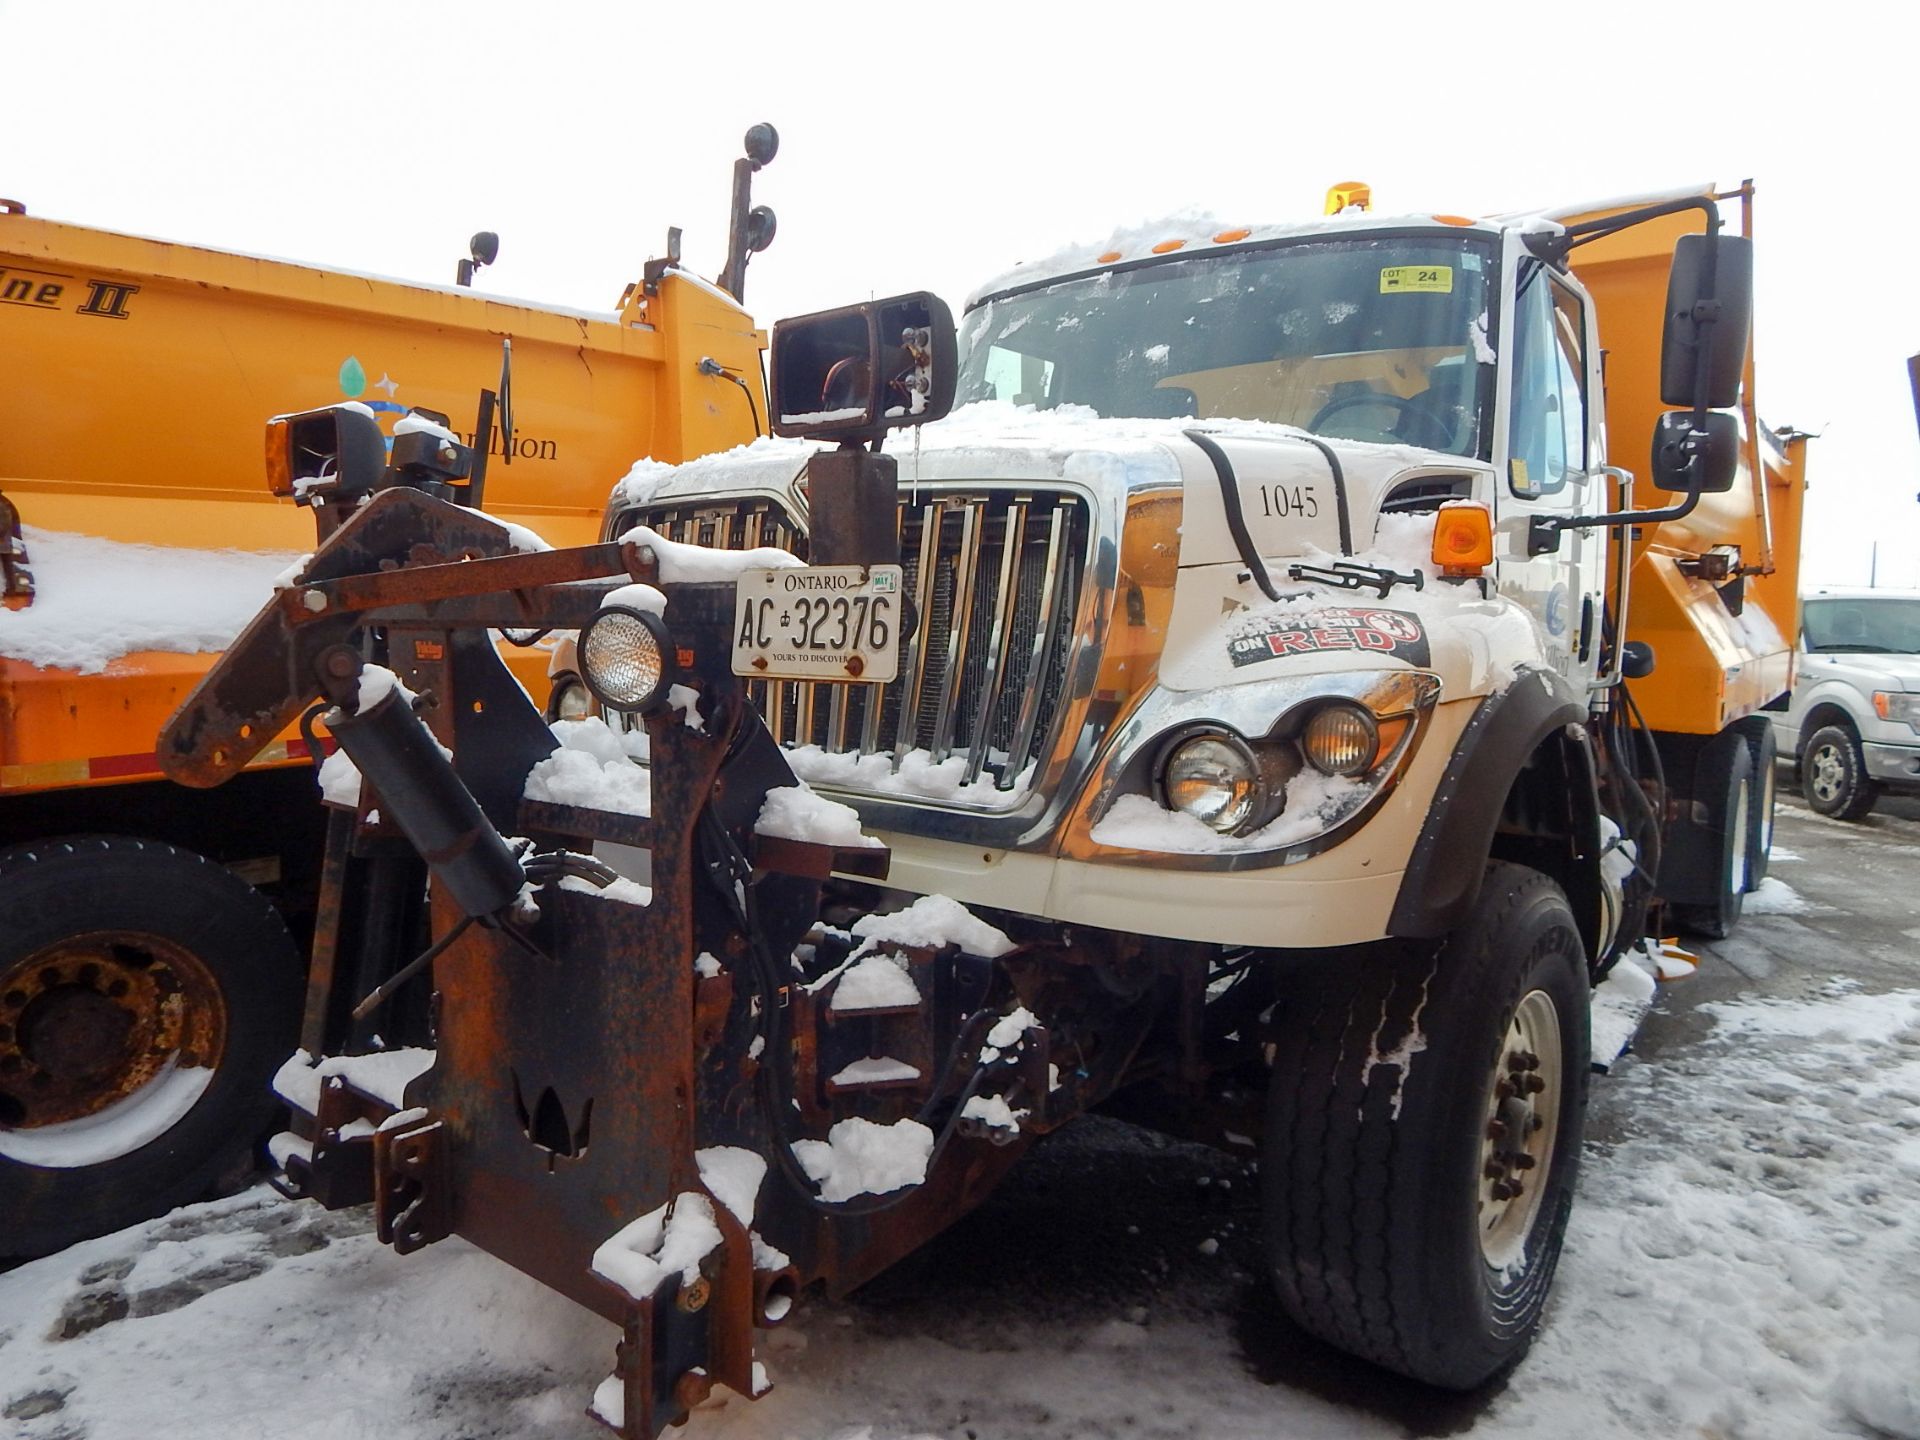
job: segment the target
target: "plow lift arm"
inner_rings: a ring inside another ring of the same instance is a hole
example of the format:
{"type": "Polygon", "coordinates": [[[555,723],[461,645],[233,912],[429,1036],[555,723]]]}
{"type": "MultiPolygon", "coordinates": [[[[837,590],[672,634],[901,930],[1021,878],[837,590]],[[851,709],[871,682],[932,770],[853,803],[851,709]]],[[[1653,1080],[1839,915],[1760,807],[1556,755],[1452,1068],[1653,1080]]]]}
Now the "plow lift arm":
{"type": "MultiPolygon", "coordinates": [[[[619,1325],[623,1338],[590,1412],[635,1440],[684,1419],[717,1382],[747,1396],[765,1388],[753,1358],[753,1330],[780,1323],[806,1286],[844,1293],[914,1249],[981,1200],[1050,1117],[1047,1030],[1030,1021],[1017,1044],[985,1045],[1011,994],[1006,965],[943,947],[900,950],[922,1003],[835,1018],[832,987],[802,986],[788,957],[818,917],[822,883],[833,875],[884,879],[888,852],[755,833],[769,791],[798,784],[733,668],[734,582],[681,583],[646,541],[517,554],[507,528],[422,486],[374,486],[345,519],[324,516],[321,548],[239,637],[168,723],[158,753],[175,781],[203,787],[230,779],[291,722],[320,718],[364,781],[358,809],[332,813],[303,1040],[322,1080],[305,1144],[287,1150],[283,1188],[337,1206],[374,1200],[380,1238],[404,1253],[456,1233],[619,1325]],[[558,747],[554,733],[496,656],[488,631],[582,629],[635,585],[658,586],[663,694],[670,668],[676,704],[649,707],[650,813],[525,799],[527,776],[558,747]],[[863,1126],[921,1100],[912,1124],[927,1132],[924,1177],[830,1204],[796,1155],[834,1120],[863,1126]],[[342,1017],[374,1007],[430,962],[432,1059],[395,1094],[356,1080],[342,1017]],[[922,1079],[911,1097],[857,1094],[824,1076],[888,1024],[922,1079]],[[419,892],[418,864],[430,872],[430,951],[404,968],[390,951],[419,892]],[[650,884],[622,881],[590,854],[598,841],[648,850],[650,884]],[[1035,1121],[1008,1133],[964,1114],[974,1098],[1018,1099],[1035,1121]],[[402,852],[412,883],[357,884],[355,860],[402,852]]],[[[1110,1091],[1146,1029],[1144,1017],[1088,1085],[1110,1091]]]]}

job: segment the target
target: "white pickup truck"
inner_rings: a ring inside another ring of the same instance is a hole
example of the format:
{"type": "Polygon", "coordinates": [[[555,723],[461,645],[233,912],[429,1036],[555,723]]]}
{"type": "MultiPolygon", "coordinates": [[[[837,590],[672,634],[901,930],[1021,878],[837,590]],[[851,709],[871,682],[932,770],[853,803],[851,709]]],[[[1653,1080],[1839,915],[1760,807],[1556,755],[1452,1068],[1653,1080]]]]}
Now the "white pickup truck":
{"type": "Polygon", "coordinates": [[[1781,754],[1792,758],[1801,776],[1808,804],[1818,813],[1849,821],[1864,818],[1884,791],[1920,793],[1920,591],[1821,589],[1804,597],[1801,651],[1788,709],[1772,717],[1781,754]]]}

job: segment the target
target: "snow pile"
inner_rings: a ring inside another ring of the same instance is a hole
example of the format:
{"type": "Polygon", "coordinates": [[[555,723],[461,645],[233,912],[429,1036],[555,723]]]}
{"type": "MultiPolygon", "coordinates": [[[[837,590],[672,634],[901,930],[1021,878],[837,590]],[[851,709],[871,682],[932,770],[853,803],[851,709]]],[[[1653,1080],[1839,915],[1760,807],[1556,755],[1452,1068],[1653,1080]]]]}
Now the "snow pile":
{"type": "Polygon", "coordinates": [[[1652,1003],[1656,990],[1655,976],[1637,964],[1630,953],[1620,957],[1601,984],[1593,989],[1590,1002],[1591,1058],[1594,1067],[1605,1070],[1614,1065],[1630,1044],[1652,1003]]]}
{"type": "Polygon", "coordinates": [[[757,1197],[767,1170],[767,1161],[756,1152],[742,1147],[719,1146],[696,1150],[695,1159],[702,1183],[743,1226],[751,1226],[757,1204],[757,1197]]]}
{"type": "Polygon", "coordinates": [[[602,610],[618,606],[657,616],[663,616],[668,605],[667,597],[655,586],[642,583],[631,583],[612,589],[603,595],[600,604],[602,610]]]}
{"type": "Polygon", "coordinates": [[[418,697],[391,669],[367,662],[362,668],[357,687],[354,711],[355,715],[363,715],[392,693],[398,692],[402,701],[410,703],[418,697]]]}
{"type": "Polygon", "coordinates": [[[646,1299],[677,1272],[683,1285],[691,1285],[700,1278],[700,1263],[724,1242],[708,1196],[686,1191],[670,1202],[624,1226],[595,1250],[590,1264],[593,1273],[617,1285],[636,1300],[646,1299]]]}
{"type": "Polygon", "coordinates": [[[1016,1133],[1020,1128],[1019,1122],[1031,1113],[1029,1109],[1014,1110],[1002,1095],[975,1095],[968,1099],[961,1112],[961,1118],[975,1121],[990,1129],[1016,1133]]]}
{"type": "Polygon", "coordinates": [[[433,1066],[437,1052],[428,1048],[405,1047],[376,1053],[326,1057],[317,1063],[307,1050],[299,1049],[282,1065],[272,1080],[272,1089],[294,1107],[314,1116],[318,1113],[323,1083],[333,1076],[343,1077],[349,1086],[397,1110],[404,1107],[406,1085],[433,1066]]]}
{"type": "Polygon", "coordinates": [[[528,800],[580,806],[615,813],[648,816],[651,812],[650,774],[635,761],[646,753],[644,732],[617,732],[598,717],[553,722],[551,728],[560,747],[530,770],[522,795],[528,800]]]}
{"type": "Polygon", "coordinates": [[[663,483],[675,473],[676,467],[650,458],[642,458],[635,461],[625,476],[614,485],[608,504],[613,507],[630,507],[647,503],[663,483]]]}
{"type": "Polygon", "coordinates": [[[584,877],[565,875],[558,881],[559,889],[613,902],[643,907],[651,904],[651,888],[624,877],[615,878],[603,887],[584,877]]]}
{"type": "Polygon", "coordinates": [[[326,756],[318,772],[318,783],[324,802],[356,810],[361,798],[362,775],[344,750],[337,749],[326,756]]]}
{"type": "Polygon", "coordinates": [[[921,1073],[917,1067],[891,1057],[870,1057],[849,1063],[833,1076],[830,1083],[843,1087],[854,1087],[888,1085],[918,1080],[921,1073]]]}
{"type": "Polygon", "coordinates": [[[1186,812],[1169,810],[1145,795],[1122,795],[1092,829],[1091,838],[1099,844],[1142,852],[1205,854],[1263,851],[1291,845],[1321,835],[1359,810],[1377,788],[1363,780],[1325,775],[1305,768],[1288,781],[1280,815],[1264,827],[1241,836],[1222,834],[1186,812]]]}
{"type": "Polygon", "coordinates": [[[986,1064],[999,1059],[1004,1052],[1018,1047],[1029,1030],[1041,1028],[1038,1018],[1023,1005],[1018,1005],[1013,1011],[999,1019],[989,1031],[980,1054],[981,1063],[986,1064]]]}
{"type": "Polygon", "coordinates": [[[785,751],[789,765],[798,777],[812,784],[920,799],[988,804],[995,808],[1009,808],[1026,798],[1036,768],[1031,763],[1010,788],[1001,791],[993,774],[984,771],[971,782],[966,782],[967,755],[952,754],[936,764],[927,749],[917,747],[900,756],[897,768],[890,753],[829,752],[811,743],[785,751]]]}
{"type": "Polygon", "coordinates": [[[955,943],[963,952],[993,959],[1011,951],[1015,944],[1005,933],[977,918],[957,901],[942,895],[926,895],[901,911],[863,916],[854,922],[851,933],[873,943],[860,948],[864,951],[888,944],[932,949],[955,943]]]}
{"type": "Polygon", "coordinates": [[[885,1126],[858,1117],[837,1122],[830,1130],[826,1141],[804,1140],[793,1143],[792,1151],[808,1175],[821,1185],[820,1199],[837,1204],[865,1194],[882,1194],[923,1182],[934,1144],[933,1131],[916,1120],[904,1119],[885,1126]]]}
{"type": "Polygon", "coordinates": [[[1744,898],[1742,913],[1749,916],[1770,915],[1794,915],[1807,913],[1823,907],[1816,907],[1783,881],[1770,876],[1744,898]]]}
{"type": "Polygon", "coordinates": [[[805,562],[789,552],[775,547],[759,547],[747,550],[722,550],[671,540],[645,525],[634,527],[617,538],[619,542],[650,548],[654,555],[659,579],[663,583],[704,583],[734,581],[745,570],[801,567],[805,562]]]}
{"type": "Polygon", "coordinates": [[[869,952],[841,972],[829,1005],[831,1012],[844,1013],[919,1006],[921,997],[916,985],[902,963],[887,955],[869,952]]]}
{"type": "Polygon", "coordinates": [[[0,656],[36,665],[96,674],[115,661],[137,652],[209,653],[223,650],[273,597],[276,578],[306,558],[286,551],[204,550],[124,543],[25,525],[22,529],[37,587],[32,605],[20,610],[0,609],[0,656]]]}
{"type": "Polygon", "coordinates": [[[809,843],[847,848],[883,848],[883,842],[862,832],[859,814],[850,807],[820,796],[804,785],[774,788],[768,792],[755,825],[755,833],[809,843]]]}

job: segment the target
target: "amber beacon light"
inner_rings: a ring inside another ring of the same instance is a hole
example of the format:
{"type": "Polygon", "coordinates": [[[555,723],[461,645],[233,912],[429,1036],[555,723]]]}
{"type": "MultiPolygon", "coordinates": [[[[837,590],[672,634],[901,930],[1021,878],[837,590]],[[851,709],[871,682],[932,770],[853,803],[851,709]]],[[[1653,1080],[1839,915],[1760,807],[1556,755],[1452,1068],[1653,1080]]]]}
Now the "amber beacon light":
{"type": "Polygon", "coordinates": [[[1467,578],[1479,575],[1493,560],[1492,522],[1488,508],[1476,502],[1456,502],[1442,507],[1436,514],[1431,557],[1443,576],[1454,578],[1467,578]]]}

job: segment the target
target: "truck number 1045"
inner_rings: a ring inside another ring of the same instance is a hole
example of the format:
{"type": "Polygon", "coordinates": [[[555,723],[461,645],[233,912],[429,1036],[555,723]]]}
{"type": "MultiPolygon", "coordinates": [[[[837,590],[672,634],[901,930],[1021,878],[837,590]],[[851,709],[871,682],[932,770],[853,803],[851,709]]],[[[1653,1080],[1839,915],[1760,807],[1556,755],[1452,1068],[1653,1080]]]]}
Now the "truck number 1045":
{"type": "Polygon", "coordinates": [[[1313,485],[1298,485],[1272,484],[1259,486],[1263,517],[1284,519],[1296,516],[1308,519],[1317,518],[1320,506],[1313,485]]]}

